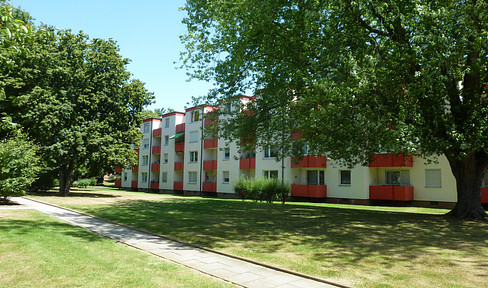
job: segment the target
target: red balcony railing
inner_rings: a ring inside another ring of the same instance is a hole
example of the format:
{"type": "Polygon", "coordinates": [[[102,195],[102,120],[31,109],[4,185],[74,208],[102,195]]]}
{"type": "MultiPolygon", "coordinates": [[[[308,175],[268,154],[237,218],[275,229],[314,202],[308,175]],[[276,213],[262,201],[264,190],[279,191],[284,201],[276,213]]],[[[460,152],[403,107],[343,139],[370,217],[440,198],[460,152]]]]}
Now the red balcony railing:
{"type": "Polygon", "coordinates": [[[153,137],[161,137],[162,135],[162,128],[158,128],[154,130],[153,131],[153,137]]]}
{"type": "Polygon", "coordinates": [[[291,166],[291,168],[326,168],[326,156],[304,156],[303,158],[296,163],[295,162],[297,158],[292,159],[291,166]]]}
{"type": "Polygon", "coordinates": [[[376,200],[384,200],[405,201],[411,201],[414,199],[413,186],[393,186],[382,185],[378,186],[369,186],[369,198],[376,200]]]}
{"type": "Polygon", "coordinates": [[[121,185],[121,182],[123,182],[119,179],[120,180],[115,180],[114,188],[115,187],[119,187],[120,189],[121,185]]]}
{"type": "Polygon", "coordinates": [[[174,181],[173,191],[174,190],[183,190],[183,182],[181,181],[174,181]]]}
{"type": "Polygon", "coordinates": [[[135,148],[137,149],[134,149],[138,155],[139,153],[139,148],[135,148]]]}
{"type": "Polygon", "coordinates": [[[160,163],[152,163],[151,166],[151,171],[160,171],[160,163]]]}
{"type": "Polygon", "coordinates": [[[481,189],[481,203],[488,203],[488,187],[485,187],[481,189]]]}
{"type": "Polygon", "coordinates": [[[327,196],[327,186],[325,185],[316,185],[292,184],[291,187],[291,196],[300,197],[322,198],[326,198],[327,196]]]}
{"type": "Polygon", "coordinates": [[[204,123],[205,127],[206,127],[210,125],[217,125],[218,121],[216,120],[211,120],[207,118],[205,118],[204,123]]]}
{"type": "Polygon", "coordinates": [[[204,160],[203,163],[203,170],[217,170],[217,160],[204,160]]]}
{"type": "Polygon", "coordinates": [[[136,166],[132,168],[132,172],[138,172],[139,171],[139,167],[137,166],[136,166]]]}
{"type": "Polygon", "coordinates": [[[160,154],[161,152],[161,146],[153,146],[152,149],[152,154],[160,154]]]}
{"type": "Polygon", "coordinates": [[[184,162],[175,162],[174,165],[174,170],[176,171],[180,171],[184,170],[184,162]]]}
{"type": "Polygon", "coordinates": [[[255,169],[256,167],[256,159],[254,158],[247,158],[243,159],[240,159],[239,168],[242,169],[255,169]]]}
{"type": "Polygon", "coordinates": [[[215,192],[217,191],[216,187],[217,187],[216,183],[207,182],[203,182],[202,185],[202,191],[205,192],[215,192]]]}
{"type": "Polygon", "coordinates": [[[135,180],[131,182],[131,188],[138,188],[138,182],[139,181],[135,180]]]}
{"type": "Polygon", "coordinates": [[[384,154],[375,154],[372,161],[369,166],[370,167],[413,167],[413,157],[410,155],[400,154],[386,153],[384,154]]]}
{"type": "Polygon", "coordinates": [[[115,169],[115,173],[121,173],[122,172],[122,168],[118,166],[116,166],[115,169]]]}
{"type": "Polygon", "coordinates": [[[175,143],[175,152],[183,152],[184,150],[185,143],[183,142],[179,143],[175,143]]]}
{"type": "Polygon", "coordinates": [[[182,124],[177,124],[176,127],[176,131],[174,132],[178,133],[186,131],[185,130],[185,123],[180,123],[182,124]]]}
{"type": "Polygon", "coordinates": [[[159,189],[159,182],[154,181],[150,183],[150,189],[157,190],[159,189]]]}
{"type": "Polygon", "coordinates": [[[216,138],[212,138],[214,139],[205,139],[204,142],[204,149],[215,148],[219,147],[218,146],[218,139],[216,138]]]}

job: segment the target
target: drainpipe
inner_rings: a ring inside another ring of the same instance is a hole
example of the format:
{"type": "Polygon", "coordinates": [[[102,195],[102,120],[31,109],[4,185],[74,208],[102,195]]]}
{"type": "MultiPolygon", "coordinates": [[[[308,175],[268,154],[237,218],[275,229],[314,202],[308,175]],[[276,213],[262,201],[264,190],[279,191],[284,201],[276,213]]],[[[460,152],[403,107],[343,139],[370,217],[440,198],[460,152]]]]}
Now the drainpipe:
{"type": "Polygon", "coordinates": [[[201,144],[200,151],[200,189],[199,189],[202,194],[203,190],[202,192],[203,185],[202,179],[203,177],[203,154],[204,140],[203,135],[204,135],[203,131],[204,127],[203,110],[202,108],[202,115],[201,119],[202,125],[200,141],[201,144]]]}

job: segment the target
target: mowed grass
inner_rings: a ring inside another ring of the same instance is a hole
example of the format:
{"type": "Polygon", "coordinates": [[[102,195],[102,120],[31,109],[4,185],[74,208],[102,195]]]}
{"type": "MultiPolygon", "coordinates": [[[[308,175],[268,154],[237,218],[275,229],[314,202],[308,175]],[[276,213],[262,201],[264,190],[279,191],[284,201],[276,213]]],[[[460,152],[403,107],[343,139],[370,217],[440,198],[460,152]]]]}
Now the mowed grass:
{"type": "Polygon", "coordinates": [[[341,284],[356,287],[488,287],[488,222],[464,222],[448,220],[441,216],[448,211],[440,209],[360,206],[298,203],[276,204],[257,203],[248,201],[127,192],[109,188],[92,188],[74,191],[72,197],[40,196],[31,196],[31,198],[71,208],[117,222],[134,226],[209,248],[325,279],[341,284]]]}
{"type": "Polygon", "coordinates": [[[196,287],[232,287],[231,285],[206,276],[184,267],[164,261],[156,257],[128,247],[82,229],[75,227],[33,210],[0,210],[0,287],[196,287]]]}

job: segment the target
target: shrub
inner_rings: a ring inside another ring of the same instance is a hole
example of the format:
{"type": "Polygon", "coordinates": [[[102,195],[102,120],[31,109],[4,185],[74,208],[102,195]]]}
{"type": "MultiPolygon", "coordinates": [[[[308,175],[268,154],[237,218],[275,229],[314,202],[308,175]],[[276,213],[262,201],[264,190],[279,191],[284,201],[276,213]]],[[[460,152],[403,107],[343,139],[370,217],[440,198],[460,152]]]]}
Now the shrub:
{"type": "Polygon", "coordinates": [[[247,179],[246,177],[242,177],[234,182],[234,191],[240,198],[245,199],[249,199],[257,201],[265,201],[271,203],[276,200],[280,200],[283,204],[285,202],[290,193],[290,187],[287,183],[283,183],[277,179],[267,179],[263,178],[247,179]]]}
{"type": "Polygon", "coordinates": [[[97,179],[95,178],[86,178],[84,179],[80,179],[73,182],[72,186],[75,187],[85,188],[89,186],[95,186],[97,182],[97,179]]]}
{"type": "Polygon", "coordinates": [[[1,201],[8,202],[8,198],[11,196],[19,196],[24,195],[27,190],[36,178],[40,169],[39,162],[39,157],[36,155],[37,151],[37,147],[32,143],[20,137],[0,141],[0,191],[1,201]]]}

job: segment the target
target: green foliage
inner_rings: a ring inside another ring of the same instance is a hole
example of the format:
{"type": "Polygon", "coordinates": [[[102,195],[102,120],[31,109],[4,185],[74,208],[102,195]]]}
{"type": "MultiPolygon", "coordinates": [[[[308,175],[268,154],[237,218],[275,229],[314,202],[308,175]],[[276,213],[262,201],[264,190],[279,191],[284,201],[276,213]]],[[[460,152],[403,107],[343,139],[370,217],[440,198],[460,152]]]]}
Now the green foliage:
{"type": "Polygon", "coordinates": [[[284,204],[290,193],[290,185],[287,183],[282,183],[280,180],[272,178],[264,179],[266,178],[259,178],[249,179],[243,176],[242,176],[234,182],[234,191],[240,198],[245,199],[249,199],[262,202],[263,201],[270,203],[276,200],[280,200],[284,204]]]}
{"type": "Polygon", "coordinates": [[[355,1],[343,0],[321,1],[278,1],[240,0],[208,1],[188,0],[184,8],[189,16],[183,21],[187,26],[187,33],[181,37],[187,51],[182,53],[183,64],[194,78],[217,82],[218,86],[203,100],[213,104],[230,100],[247,90],[253,90],[257,98],[250,114],[253,130],[239,127],[245,123],[237,110],[234,114],[236,120],[220,121],[219,133],[223,137],[238,139],[254,134],[256,145],[262,147],[268,142],[279,144],[282,152],[293,151],[299,153],[286,134],[298,129],[309,148],[309,153],[326,156],[348,166],[368,163],[374,153],[386,150],[390,152],[407,153],[422,157],[445,154],[458,184],[459,217],[468,218],[486,217],[480,206],[480,187],[484,171],[488,168],[488,20],[487,1],[355,1]]]}
{"type": "Polygon", "coordinates": [[[91,186],[96,186],[97,183],[97,179],[95,178],[86,178],[84,179],[80,179],[73,182],[72,186],[75,187],[85,188],[91,186]]]}
{"type": "Polygon", "coordinates": [[[9,196],[19,196],[24,195],[32,183],[36,178],[40,167],[38,166],[39,158],[36,154],[37,152],[37,147],[31,142],[19,137],[0,141],[0,196],[2,197],[2,201],[7,202],[9,196]]]}
{"type": "Polygon", "coordinates": [[[97,176],[111,170],[113,166],[124,167],[137,162],[137,156],[130,144],[138,143],[140,136],[138,115],[145,105],[150,104],[153,97],[152,93],[148,92],[141,81],[130,78],[131,74],[126,68],[129,60],[121,56],[116,42],[112,40],[92,39],[82,33],[74,34],[69,31],[56,31],[49,27],[40,27],[25,45],[29,53],[12,53],[8,55],[12,65],[0,66],[0,81],[8,98],[14,100],[0,102],[0,108],[4,111],[13,111],[11,115],[13,122],[21,124],[24,130],[41,148],[47,166],[57,168],[60,179],[60,193],[68,194],[73,171],[82,172],[86,176],[97,176]],[[41,29],[50,33],[40,33],[41,29]]]}

